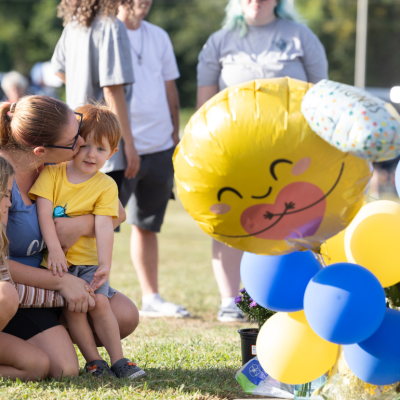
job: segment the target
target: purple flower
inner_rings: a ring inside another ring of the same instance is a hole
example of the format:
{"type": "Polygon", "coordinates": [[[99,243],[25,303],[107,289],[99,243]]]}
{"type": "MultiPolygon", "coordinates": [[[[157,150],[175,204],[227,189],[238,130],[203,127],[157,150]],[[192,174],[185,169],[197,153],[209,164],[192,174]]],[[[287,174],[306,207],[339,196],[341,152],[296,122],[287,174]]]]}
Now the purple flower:
{"type": "Polygon", "coordinates": [[[242,289],[238,291],[241,293],[244,293],[245,292],[245,288],[242,289]]]}
{"type": "Polygon", "coordinates": [[[237,304],[241,302],[242,301],[242,297],[240,296],[236,296],[235,299],[235,304],[237,304]]]}
{"type": "Polygon", "coordinates": [[[257,303],[254,301],[253,300],[250,304],[251,309],[252,308],[257,306],[257,303]]]}
{"type": "Polygon", "coordinates": [[[254,301],[250,296],[249,301],[254,301]]]}

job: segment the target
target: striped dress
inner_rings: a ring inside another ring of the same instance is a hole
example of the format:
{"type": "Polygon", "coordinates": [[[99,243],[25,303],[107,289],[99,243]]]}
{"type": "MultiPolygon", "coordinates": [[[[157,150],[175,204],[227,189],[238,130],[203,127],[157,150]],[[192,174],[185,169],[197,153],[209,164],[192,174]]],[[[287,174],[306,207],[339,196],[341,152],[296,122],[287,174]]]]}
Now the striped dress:
{"type": "Polygon", "coordinates": [[[4,265],[0,265],[0,281],[9,282],[15,286],[19,296],[19,308],[45,308],[62,307],[66,307],[67,304],[65,300],[58,291],[56,291],[38,288],[33,287],[22,284],[15,284],[12,279],[6,262],[4,265]]]}

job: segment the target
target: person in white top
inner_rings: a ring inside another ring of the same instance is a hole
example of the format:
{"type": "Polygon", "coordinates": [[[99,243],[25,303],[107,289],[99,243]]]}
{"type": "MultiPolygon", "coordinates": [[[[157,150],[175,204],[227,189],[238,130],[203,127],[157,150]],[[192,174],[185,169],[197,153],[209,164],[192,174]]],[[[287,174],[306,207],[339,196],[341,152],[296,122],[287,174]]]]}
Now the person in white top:
{"type": "Polygon", "coordinates": [[[175,81],[179,77],[179,73],[171,41],[168,35],[163,29],[143,20],[147,16],[153,0],[135,0],[133,12],[125,6],[120,6],[118,17],[126,26],[130,43],[135,80],[130,108],[130,121],[135,146],[141,159],[140,170],[134,179],[124,179],[120,196],[123,205],[128,204],[128,223],[132,225],[131,248],[131,258],[137,273],[142,292],[142,304],[141,315],[156,317],[161,316],[188,317],[189,313],[184,307],[165,301],[160,297],[158,287],[158,252],[157,233],[161,228],[168,201],[172,197],[173,173],[172,154],[179,141],[179,99],[175,81]]]}

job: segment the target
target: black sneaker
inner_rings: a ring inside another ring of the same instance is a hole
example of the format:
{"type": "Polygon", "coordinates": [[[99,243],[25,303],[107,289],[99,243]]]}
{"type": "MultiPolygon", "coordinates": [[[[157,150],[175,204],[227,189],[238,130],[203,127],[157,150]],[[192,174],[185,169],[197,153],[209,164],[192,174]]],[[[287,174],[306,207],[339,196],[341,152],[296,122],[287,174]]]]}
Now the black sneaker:
{"type": "Polygon", "coordinates": [[[90,374],[94,377],[107,376],[111,376],[115,377],[115,375],[110,369],[106,361],[102,360],[95,360],[90,363],[85,365],[85,373],[89,373],[90,374]]]}
{"type": "Polygon", "coordinates": [[[239,310],[236,306],[234,307],[220,307],[218,313],[217,319],[221,322],[247,322],[247,320],[240,309],[239,310]]]}
{"type": "Polygon", "coordinates": [[[128,378],[133,380],[134,379],[141,377],[146,376],[146,375],[145,371],[144,371],[134,363],[128,359],[124,358],[119,360],[111,367],[111,371],[114,373],[117,378],[128,378]]]}

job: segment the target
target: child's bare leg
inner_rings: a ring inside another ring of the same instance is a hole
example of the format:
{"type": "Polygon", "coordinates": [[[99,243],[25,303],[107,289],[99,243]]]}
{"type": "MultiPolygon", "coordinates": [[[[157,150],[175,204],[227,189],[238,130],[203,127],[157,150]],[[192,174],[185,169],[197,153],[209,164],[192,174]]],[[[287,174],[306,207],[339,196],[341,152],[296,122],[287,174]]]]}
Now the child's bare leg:
{"type": "Polygon", "coordinates": [[[102,360],[102,357],[99,355],[92,331],[89,324],[86,313],[78,313],[72,312],[65,308],[64,307],[63,313],[68,325],[68,329],[70,330],[72,336],[75,340],[87,363],[97,360],[102,360]]]}
{"type": "Polygon", "coordinates": [[[122,346],[121,344],[119,328],[117,320],[113,312],[112,312],[109,300],[104,294],[96,294],[96,306],[93,310],[89,311],[90,315],[92,318],[95,331],[97,335],[106,349],[110,357],[112,365],[123,357],[122,346]]]}

